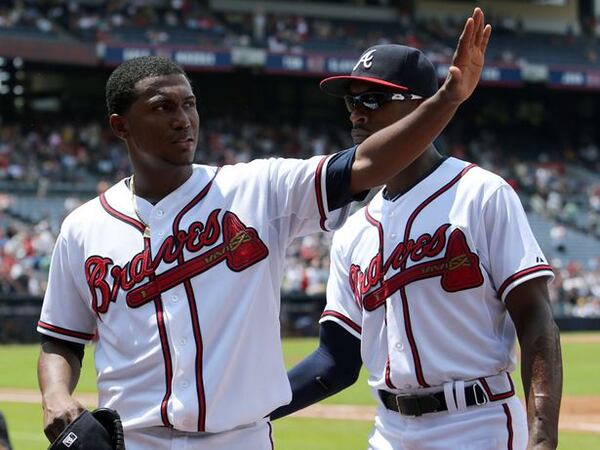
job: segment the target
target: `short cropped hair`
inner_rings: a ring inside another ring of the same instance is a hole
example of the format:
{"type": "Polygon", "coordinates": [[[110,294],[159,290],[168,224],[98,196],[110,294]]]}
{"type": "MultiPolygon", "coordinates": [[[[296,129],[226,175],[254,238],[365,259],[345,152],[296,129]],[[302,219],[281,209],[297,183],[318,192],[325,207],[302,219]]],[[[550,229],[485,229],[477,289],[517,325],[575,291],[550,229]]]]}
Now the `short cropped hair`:
{"type": "Polygon", "coordinates": [[[112,72],[107,82],[105,91],[108,114],[117,114],[121,115],[125,113],[136,99],[135,84],[141,80],[150,77],[165,76],[175,74],[181,74],[187,77],[185,72],[180,65],[167,58],[156,56],[144,56],[125,61],[112,72]]]}

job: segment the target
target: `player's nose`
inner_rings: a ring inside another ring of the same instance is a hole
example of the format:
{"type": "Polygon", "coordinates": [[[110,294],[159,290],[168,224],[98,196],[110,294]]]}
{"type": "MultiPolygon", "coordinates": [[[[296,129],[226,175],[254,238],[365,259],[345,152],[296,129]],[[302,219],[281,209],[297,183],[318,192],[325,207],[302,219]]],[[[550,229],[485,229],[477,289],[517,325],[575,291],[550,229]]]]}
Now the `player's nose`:
{"type": "Polygon", "coordinates": [[[356,108],[350,112],[350,120],[353,125],[353,126],[366,124],[368,121],[368,116],[363,110],[362,112],[360,108],[356,108]]]}
{"type": "Polygon", "coordinates": [[[180,107],[176,109],[176,110],[172,119],[171,124],[174,129],[186,129],[191,127],[192,123],[192,119],[184,108],[180,107]]]}

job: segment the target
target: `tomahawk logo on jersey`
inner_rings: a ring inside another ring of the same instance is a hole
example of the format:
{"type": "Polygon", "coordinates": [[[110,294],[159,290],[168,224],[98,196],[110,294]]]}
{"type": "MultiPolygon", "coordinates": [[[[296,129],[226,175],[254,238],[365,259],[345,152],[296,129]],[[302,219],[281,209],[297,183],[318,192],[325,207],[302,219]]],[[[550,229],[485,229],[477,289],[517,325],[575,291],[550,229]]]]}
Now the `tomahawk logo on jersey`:
{"type": "MultiPolygon", "coordinates": [[[[211,212],[205,224],[199,221],[192,222],[187,228],[165,238],[154,258],[151,254],[150,245],[145,245],[144,249],[123,266],[115,265],[111,258],[94,255],[87,258],[85,265],[86,280],[92,297],[92,308],[98,313],[106,313],[111,301],[115,302],[121,289],[127,291],[126,302],[129,307],[136,308],[156,299],[164,292],[208,270],[224,261],[230,270],[240,272],[268,256],[268,250],[255,229],[244,225],[234,212],[227,211],[223,214],[220,208],[211,212]],[[134,287],[145,279],[152,276],[162,263],[171,263],[178,260],[184,249],[193,254],[199,254],[135,288],[134,287]],[[213,246],[220,239],[221,244],[213,246]]],[[[103,194],[99,199],[104,206],[109,207],[103,194]]]]}
{"type": "Polygon", "coordinates": [[[530,228],[517,195],[509,185],[499,177],[474,165],[449,157],[431,173],[408,191],[392,199],[387,199],[380,193],[364,208],[354,214],[333,238],[331,272],[327,290],[327,305],[320,321],[333,320],[361,339],[362,358],[370,374],[369,384],[375,389],[411,391],[415,389],[439,385],[451,380],[485,377],[514,370],[515,359],[512,346],[516,332],[503,303],[508,292],[521,283],[535,277],[553,277],[552,269],[545,261],[530,228]]]}

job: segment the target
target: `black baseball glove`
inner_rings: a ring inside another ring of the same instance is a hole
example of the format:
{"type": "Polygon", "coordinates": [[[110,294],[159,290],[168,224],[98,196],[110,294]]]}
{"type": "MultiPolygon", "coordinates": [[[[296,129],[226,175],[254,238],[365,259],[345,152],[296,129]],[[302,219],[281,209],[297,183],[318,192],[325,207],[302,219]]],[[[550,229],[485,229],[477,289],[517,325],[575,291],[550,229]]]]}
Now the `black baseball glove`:
{"type": "Polygon", "coordinates": [[[83,412],[71,423],[67,427],[52,444],[48,450],[125,450],[125,448],[122,425],[119,414],[114,410],[106,408],[100,408],[91,412],[87,410],[83,412]]]}

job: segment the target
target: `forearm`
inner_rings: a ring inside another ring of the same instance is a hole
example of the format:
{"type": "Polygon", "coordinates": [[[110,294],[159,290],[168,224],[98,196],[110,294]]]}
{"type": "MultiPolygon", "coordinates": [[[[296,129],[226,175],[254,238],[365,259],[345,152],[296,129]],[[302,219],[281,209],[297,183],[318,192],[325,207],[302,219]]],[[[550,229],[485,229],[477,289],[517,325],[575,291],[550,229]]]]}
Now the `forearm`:
{"type": "Polygon", "coordinates": [[[75,388],[79,379],[80,373],[80,362],[77,356],[67,347],[55,342],[48,341],[42,344],[40,355],[38,362],[38,379],[39,385],[43,398],[54,395],[71,395],[75,388]]]}
{"type": "Polygon", "coordinates": [[[558,329],[552,319],[545,323],[530,327],[519,338],[521,345],[521,373],[526,399],[530,448],[549,449],[555,449],[558,443],[558,425],[559,413],[562,391],[562,362],[558,329]]]}
{"type": "Polygon", "coordinates": [[[373,134],[358,146],[352,170],[351,191],[357,193],[385,183],[417,159],[443,130],[454,115],[460,103],[448,99],[443,86],[434,96],[426,100],[410,114],[373,134]]]}
{"type": "Polygon", "coordinates": [[[360,341],[346,331],[340,326],[332,322],[321,325],[319,348],[288,372],[292,393],[292,399],[290,403],[279,408],[272,412],[270,416],[273,420],[290,414],[333,395],[351,385],[357,380],[362,364],[360,354],[360,341]]]}
{"type": "Polygon", "coordinates": [[[270,418],[273,420],[286,416],[322,400],[338,392],[352,383],[340,382],[339,378],[333,377],[329,381],[327,374],[330,372],[331,366],[325,366],[320,363],[321,356],[317,350],[288,372],[289,379],[292,391],[292,399],[290,403],[279,408],[271,413],[270,418]]]}
{"type": "Polygon", "coordinates": [[[38,379],[42,397],[42,405],[44,413],[44,432],[51,443],[60,435],[63,429],[78,416],[84,407],[71,396],[79,380],[80,370],[80,360],[76,352],[69,348],[69,344],[62,344],[58,341],[47,341],[42,343],[38,366],[38,379]]]}

